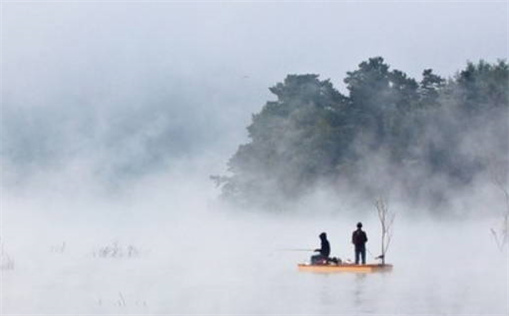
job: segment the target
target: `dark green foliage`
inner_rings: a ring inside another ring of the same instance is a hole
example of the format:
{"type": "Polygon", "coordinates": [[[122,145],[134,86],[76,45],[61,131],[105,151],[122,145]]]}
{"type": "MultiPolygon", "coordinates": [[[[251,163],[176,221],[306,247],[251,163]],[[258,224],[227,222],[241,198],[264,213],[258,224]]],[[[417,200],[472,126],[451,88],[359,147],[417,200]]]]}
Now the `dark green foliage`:
{"type": "Polygon", "coordinates": [[[507,159],[507,144],[507,126],[502,119],[508,115],[508,65],[504,60],[492,65],[481,60],[478,64],[468,63],[466,69],[447,80],[433,73],[431,69],[425,69],[419,82],[398,70],[391,70],[380,56],[361,63],[357,69],[348,73],[344,81],[348,90],[347,97],[338,92],[329,80],[320,80],[316,74],[290,75],[270,89],[277,99],[267,102],[259,113],[253,115],[252,122],[248,129],[250,142],[240,146],[228,163],[230,176],[216,176],[212,178],[222,187],[224,197],[229,200],[252,205],[275,207],[304,195],[321,183],[333,184],[342,181],[347,181],[356,189],[372,194],[384,185],[384,181],[362,181],[371,157],[383,157],[387,176],[396,178],[410,197],[426,199],[442,200],[446,198],[440,187],[425,184],[436,175],[447,183],[458,186],[467,185],[476,175],[487,167],[486,153],[507,159]],[[476,142],[483,139],[481,135],[489,137],[489,146],[476,146],[476,142]]]}
{"type": "Polygon", "coordinates": [[[395,159],[402,159],[400,151],[405,148],[408,140],[408,133],[406,123],[413,110],[419,103],[418,84],[414,79],[408,78],[406,74],[397,70],[389,71],[389,67],[381,57],[368,59],[370,61],[361,63],[358,70],[347,73],[347,77],[344,81],[350,93],[350,101],[352,105],[351,124],[362,137],[362,144],[372,150],[377,150],[385,147],[395,159]]]}
{"type": "Polygon", "coordinates": [[[500,61],[495,66],[484,61],[480,61],[478,64],[468,63],[467,68],[459,73],[456,78],[456,86],[457,84],[459,106],[470,114],[476,115],[481,112],[493,110],[493,109],[507,106],[509,94],[509,86],[508,67],[507,63],[500,61]]]}
{"type": "Polygon", "coordinates": [[[425,107],[434,106],[438,106],[439,104],[438,97],[439,99],[440,91],[445,87],[445,79],[444,79],[437,75],[433,74],[432,69],[427,69],[423,71],[423,72],[418,93],[420,98],[420,104],[425,107]]]}
{"type": "Polygon", "coordinates": [[[250,143],[240,146],[237,152],[229,161],[229,170],[233,175],[225,184],[223,192],[229,197],[248,202],[253,196],[267,201],[278,200],[282,197],[289,198],[300,194],[316,181],[335,174],[335,169],[343,155],[343,147],[348,145],[350,136],[346,119],[346,98],[334,89],[330,81],[320,81],[317,75],[289,75],[285,80],[269,90],[277,96],[277,101],[268,102],[260,113],[253,115],[253,122],[248,128],[250,143]]]}

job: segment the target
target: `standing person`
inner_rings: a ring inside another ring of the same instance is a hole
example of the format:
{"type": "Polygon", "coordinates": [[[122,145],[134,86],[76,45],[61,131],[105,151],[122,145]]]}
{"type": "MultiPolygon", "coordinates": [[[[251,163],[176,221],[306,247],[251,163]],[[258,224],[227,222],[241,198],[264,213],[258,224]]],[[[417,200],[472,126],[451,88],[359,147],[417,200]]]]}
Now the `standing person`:
{"type": "Polygon", "coordinates": [[[360,221],[357,225],[357,230],[354,231],[352,235],[352,243],[354,244],[355,248],[355,264],[359,264],[359,256],[360,256],[362,260],[362,264],[365,264],[366,250],[365,244],[368,240],[366,233],[362,230],[362,224],[360,221]]]}
{"type": "Polygon", "coordinates": [[[313,250],[316,252],[320,253],[316,255],[311,256],[311,264],[325,264],[328,262],[330,253],[330,244],[328,240],[327,241],[327,236],[325,232],[322,232],[319,236],[319,237],[321,241],[321,248],[313,250]]]}

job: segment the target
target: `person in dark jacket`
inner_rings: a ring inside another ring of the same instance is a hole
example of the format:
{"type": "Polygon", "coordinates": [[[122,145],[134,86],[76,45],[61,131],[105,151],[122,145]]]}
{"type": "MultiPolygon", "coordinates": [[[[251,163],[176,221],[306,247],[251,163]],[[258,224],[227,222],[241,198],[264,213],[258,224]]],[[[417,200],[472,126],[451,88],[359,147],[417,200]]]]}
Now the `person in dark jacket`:
{"type": "Polygon", "coordinates": [[[325,232],[322,232],[319,236],[319,237],[321,241],[321,248],[313,250],[316,252],[320,253],[311,257],[311,264],[325,264],[329,261],[330,249],[330,245],[325,232]]]}
{"type": "Polygon", "coordinates": [[[355,264],[359,264],[359,257],[361,257],[362,263],[363,264],[367,263],[366,262],[365,257],[366,259],[366,249],[365,244],[368,240],[366,233],[362,230],[362,224],[360,221],[357,225],[357,230],[354,231],[352,235],[352,243],[354,244],[355,248],[355,264]]]}

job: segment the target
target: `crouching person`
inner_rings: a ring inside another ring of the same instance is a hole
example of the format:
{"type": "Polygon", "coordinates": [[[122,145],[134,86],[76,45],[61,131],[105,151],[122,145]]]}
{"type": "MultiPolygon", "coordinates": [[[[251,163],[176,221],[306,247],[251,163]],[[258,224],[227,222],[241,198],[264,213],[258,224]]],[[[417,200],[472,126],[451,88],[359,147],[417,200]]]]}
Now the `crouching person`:
{"type": "Polygon", "coordinates": [[[329,260],[330,250],[330,245],[325,232],[322,232],[319,236],[319,237],[321,241],[321,248],[313,250],[316,252],[320,253],[311,257],[311,264],[327,264],[329,260]]]}

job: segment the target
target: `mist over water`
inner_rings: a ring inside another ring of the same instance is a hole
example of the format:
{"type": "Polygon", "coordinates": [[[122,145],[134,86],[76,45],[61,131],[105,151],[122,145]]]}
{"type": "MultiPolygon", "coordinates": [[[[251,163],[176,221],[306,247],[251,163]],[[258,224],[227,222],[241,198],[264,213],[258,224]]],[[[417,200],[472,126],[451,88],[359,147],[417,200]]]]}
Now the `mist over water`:
{"type": "MultiPolygon", "coordinates": [[[[349,241],[357,221],[362,221],[369,237],[367,258],[370,263],[380,251],[380,228],[375,209],[364,209],[367,205],[359,205],[358,215],[322,214],[304,210],[296,214],[249,213],[221,208],[214,201],[214,190],[196,178],[188,178],[154,177],[126,193],[109,199],[92,197],[86,193],[76,194],[62,188],[60,192],[39,190],[38,195],[3,194],[2,209],[2,249],[13,262],[13,269],[2,269],[2,313],[7,314],[217,314],[416,314],[507,314],[508,276],[507,250],[499,252],[489,230],[499,224],[499,218],[494,217],[474,220],[446,220],[415,218],[403,215],[404,206],[390,205],[392,211],[398,213],[394,226],[393,242],[387,255],[387,262],[394,264],[394,272],[383,274],[316,274],[297,271],[297,263],[308,261],[312,252],[292,250],[319,248],[318,234],[324,231],[328,233],[333,255],[345,259],[353,259],[353,250],[349,241]]],[[[332,209],[338,206],[314,203],[315,208],[332,209]]]]}
{"type": "MultiPolygon", "coordinates": [[[[438,4],[372,3],[367,4],[201,3],[78,3],[2,4],[2,53],[0,233],[1,258],[0,309],[1,315],[139,314],[143,315],[280,314],[350,315],[359,314],[474,314],[507,315],[509,311],[509,249],[499,250],[489,229],[499,229],[506,206],[503,195],[484,174],[464,191],[451,193],[450,217],[437,217],[433,210],[410,205],[403,194],[388,190],[389,210],[395,213],[394,236],[386,259],[395,269],[387,274],[316,274],[297,271],[297,263],[308,261],[313,252],[296,250],[318,248],[320,232],[327,232],[334,256],[352,260],[351,234],[357,222],[362,221],[369,237],[367,258],[370,263],[380,252],[381,227],[372,200],[349,189],[346,182],[339,188],[322,187],[284,212],[236,209],[223,204],[209,175],[224,173],[228,159],[247,138],[245,127],[270,96],[267,88],[291,73],[318,73],[336,80],[367,56],[383,55],[397,68],[408,69],[413,76],[428,66],[447,76],[462,67],[466,60],[491,59],[507,56],[507,6],[503,4],[438,4]],[[429,48],[438,43],[443,56],[429,48]]],[[[391,181],[377,176],[381,166],[367,163],[366,181],[391,181]]],[[[483,141],[490,132],[488,127],[475,136],[483,141]]],[[[481,142],[489,150],[500,148],[495,143],[481,142]]]]}

